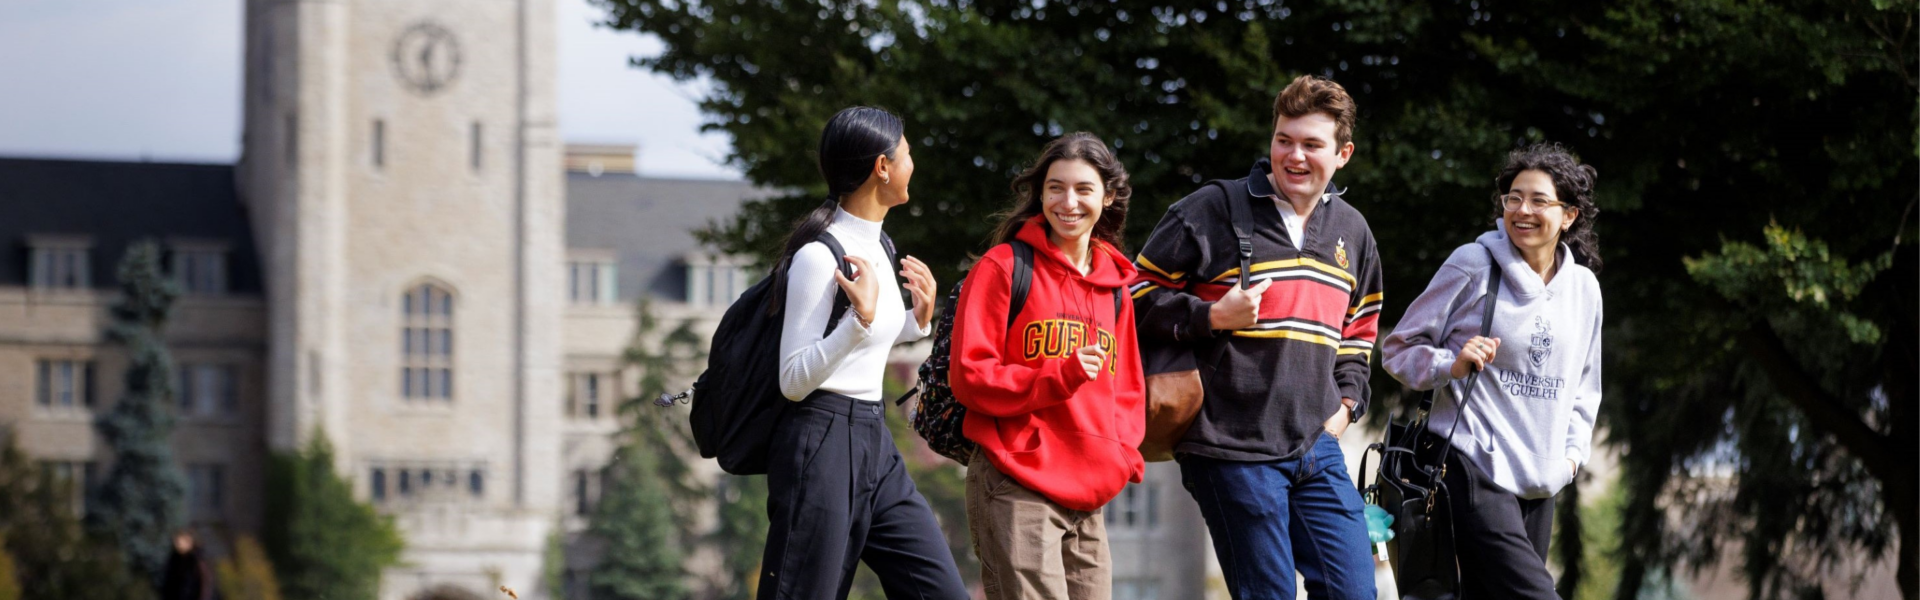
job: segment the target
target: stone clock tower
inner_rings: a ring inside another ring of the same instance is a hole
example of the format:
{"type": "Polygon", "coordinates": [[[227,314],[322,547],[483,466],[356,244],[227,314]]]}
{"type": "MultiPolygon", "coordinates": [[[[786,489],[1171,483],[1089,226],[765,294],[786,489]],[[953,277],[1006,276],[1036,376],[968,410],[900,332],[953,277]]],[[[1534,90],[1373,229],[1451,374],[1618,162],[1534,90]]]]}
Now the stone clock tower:
{"type": "Polygon", "coordinates": [[[291,449],[323,434],[336,448],[338,470],[352,481],[356,494],[397,519],[408,542],[404,563],[383,577],[382,600],[497,595],[496,586],[511,586],[528,598],[538,595],[542,545],[559,509],[563,225],[561,156],[555,121],[555,9],[550,0],[246,0],[243,157],[237,170],[238,185],[258,239],[269,310],[267,439],[275,450],[291,449]]]}

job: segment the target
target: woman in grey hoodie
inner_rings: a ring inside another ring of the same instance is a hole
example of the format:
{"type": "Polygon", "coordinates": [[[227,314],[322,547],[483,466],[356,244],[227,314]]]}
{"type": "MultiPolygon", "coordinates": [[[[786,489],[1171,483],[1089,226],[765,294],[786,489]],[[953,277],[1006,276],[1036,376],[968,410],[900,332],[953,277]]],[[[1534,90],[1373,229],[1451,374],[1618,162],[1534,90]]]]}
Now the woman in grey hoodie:
{"type": "Polygon", "coordinates": [[[1538,144],[1512,152],[1496,180],[1496,228],[1452,253],[1381,346],[1385,369],[1414,390],[1439,389],[1428,428],[1443,439],[1459,420],[1445,476],[1449,505],[1444,517],[1453,521],[1464,598],[1557,598],[1546,563],[1555,493],[1570,483],[1589,456],[1594,422],[1600,400],[1602,299],[1594,274],[1601,266],[1593,224],[1599,212],[1591,200],[1596,172],[1556,144],[1538,144]],[[1503,278],[1489,335],[1480,337],[1490,261],[1499,261],[1503,278]],[[1472,369],[1486,370],[1471,390],[1462,389],[1472,369]]]}

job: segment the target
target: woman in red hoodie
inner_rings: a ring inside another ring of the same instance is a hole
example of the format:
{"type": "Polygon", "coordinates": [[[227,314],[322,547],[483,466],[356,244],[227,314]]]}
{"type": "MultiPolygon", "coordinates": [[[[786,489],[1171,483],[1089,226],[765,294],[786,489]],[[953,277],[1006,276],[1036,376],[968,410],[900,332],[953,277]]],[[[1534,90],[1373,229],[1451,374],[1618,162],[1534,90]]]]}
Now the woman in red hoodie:
{"type": "Polygon", "coordinates": [[[1140,482],[1145,466],[1137,448],[1144,434],[1143,378],[1133,322],[1133,307],[1123,291],[1136,269],[1119,248],[1130,189],[1124,169],[1104,142],[1089,133],[1072,133],[1048,143],[1033,166],[1015,179],[1016,207],[1005,216],[988,251],[965,282],[958,300],[949,381],[956,399],[968,409],[962,431],[980,446],[966,475],[968,517],[988,599],[1105,600],[1111,596],[1111,561],[1101,509],[1130,482],[1140,482]],[[1029,295],[1010,320],[1016,242],[1031,246],[1033,261],[1029,295]]]}

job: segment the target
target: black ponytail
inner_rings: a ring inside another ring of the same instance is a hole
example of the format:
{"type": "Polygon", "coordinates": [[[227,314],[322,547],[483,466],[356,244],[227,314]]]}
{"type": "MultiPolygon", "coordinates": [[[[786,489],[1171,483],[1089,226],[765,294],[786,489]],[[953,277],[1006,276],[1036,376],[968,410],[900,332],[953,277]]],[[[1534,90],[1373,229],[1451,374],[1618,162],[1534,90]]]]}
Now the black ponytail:
{"type": "Polygon", "coordinates": [[[782,254],[771,272],[776,278],[768,296],[768,314],[778,313],[785,306],[786,274],[796,253],[807,244],[813,242],[830,224],[842,198],[861,187],[872,175],[874,160],[881,156],[893,158],[904,132],[904,125],[897,116],[878,108],[858,106],[841,110],[828,121],[822,133],[817,157],[819,169],[827,184],[828,192],[825,202],[798,220],[782,247],[782,254]]]}

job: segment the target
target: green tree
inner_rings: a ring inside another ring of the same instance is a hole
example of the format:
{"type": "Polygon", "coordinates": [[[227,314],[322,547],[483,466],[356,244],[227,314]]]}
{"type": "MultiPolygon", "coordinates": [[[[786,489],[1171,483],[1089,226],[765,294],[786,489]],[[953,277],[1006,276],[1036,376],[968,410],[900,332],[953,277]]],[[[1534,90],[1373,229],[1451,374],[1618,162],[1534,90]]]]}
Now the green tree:
{"type": "Polygon", "coordinates": [[[215,570],[221,597],[227,600],[280,600],[282,596],[272,566],[259,542],[250,536],[242,535],[235,541],[233,555],[218,560],[215,570]]]}
{"type": "Polygon", "coordinates": [[[0,550],[0,600],[19,600],[21,596],[21,591],[14,563],[12,556],[0,550]]]}
{"type": "Polygon", "coordinates": [[[354,499],[350,483],[336,474],[333,450],[324,432],[315,431],[304,450],[276,453],[269,459],[265,526],[262,531],[262,543],[277,572],[283,596],[295,600],[371,600],[377,596],[382,569],[398,564],[405,543],[390,517],[380,515],[371,506],[354,499]]]}
{"type": "Polygon", "coordinates": [[[638,396],[623,399],[616,412],[623,424],[618,447],[603,474],[604,487],[589,524],[589,533],[603,545],[600,562],[589,579],[595,597],[642,599],[688,598],[685,550],[701,533],[693,530],[697,511],[709,508],[710,487],[695,476],[687,459],[691,447],[682,412],[655,406],[652,401],[683,380],[692,365],[704,358],[703,340],[686,320],[666,332],[646,299],[636,303],[636,327],[622,361],[639,372],[638,396]]]}
{"type": "Polygon", "coordinates": [[[568,535],[565,529],[563,519],[556,519],[550,531],[543,550],[542,577],[550,599],[563,600],[568,597],[565,578],[568,566],[566,552],[568,535]]]}
{"type": "Polygon", "coordinates": [[[625,600],[676,600],[690,597],[685,582],[683,543],[664,484],[658,476],[660,457],[649,451],[621,451],[605,469],[603,494],[593,513],[589,531],[601,544],[600,562],[589,577],[593,597],[625,600]]]}
{"type": "Polygon", "coordinates": [[[719,512],[718,527],[707,538],[722,554],[725,580],[715,586],[722,600],[748,600],[755,597],[769,525],[767,515],[767,485],[765,477],[722,475],[715,492],[719,512]]]}
{"type": "Polygon", "coordinates": [[[69,600],[138,600],[153,597],[154,590],[144,577],[136,577],[123,563],[119,547],[108,540],[89,535],[75,513],[70,481],[57,479],[45,469],[37,468],[15,444],[12,436],[0,433],[5,445],[0,445],[0,543],[0,554],[9,557],[18,598],[59,598],[69,600]]]}
{"type": "Polygon", "coordinates": [[[113,457],[113,464],[87,504],[86,525],[94,535],[117,541],[126,564],[158,587],[170,550],[170,535],[184,523],[185,478],[174,461],[170,440],[173,426],[173,363],[162,336],[170,311],[180,291],[162,271],[159,245],[148,241],[131,245],[118,268],[121,296],[112,307],[113,322],[107,335],[125,348],[130,360],[125,375],[126,394],[94,424],[113,457]]]}
{"type": "MultiPolygon", "coordinates": [[[[1914,472],[1881,469],[1882,457],[1920,455],[1912,386],[1879,376],[1844,381],[1843,373],[1915,373],[1911,286],[1853,297],[1846,310],[1885,332],[1882,342],[1847,346],[1848,366],[1806,354],[1745,342],[1759,321],[1784,340],[1781,317],[1733,303],[1690,273],[1681,259],[1718,253],[1721,240],[1749,240],[1774,220],[1825,244],[1852,265],[1909,254],[1920,178],[1914,3],[1885,0],[1636,0],[1569,4],[1480,1],[1342,0],[1301,4],[1247,0],[1216,2],[937,0],[875,2],[703,0],[600,0],[610,26],[659,36],[665,49],[634,63],[659,73],[713,84],[701,105],[709,128],[733,139],[732,162],[756,182],[794,193],[757,202],[705,234],[728,250],[770,254],[795,218],[816,205],[824,189],[806,147],[835,110],[855,103],[889,107],[905,118],[916,161],[916,196],[887,223],[893,238],[950,282],[968,255],[982,249],[991,213],[1009,204],[1006,184],[1045,140],[1065,131],[1092,130],[1113,144],[1134,177],[1129,236],[1136,244],[1167,206],[1209,178],[1237,177],[1266,149],[1272,94],[1299,73],[1331,76],[1352,92],[1360,106],[1355,159],[1339,178],[1380,239],[1388,301],[1382,323],[1393,323],[1451,249],[1490,227],[1492,174],[1517,142],[1563,141],[1598,168],[1607,303],[1605,439],[1623,452],[1620,596],[1637,594],[1643,583],[1734,559],[1757,597],[1790,596],[1809,585],[1802,553],[1777,550],[1812,543],[1816,554],[1897,552],[1901,591],[1920,598],[1914,472]],[[1672,501],[1702,486],[1731,484],[1748,500],[1695,505],[1672,501]],[[1820,467],[1762,470],[1785,461],[1812,461],[1820,467]],[[1691,519],[1675,522],[1668,511],[1697,509],[1691,519]]],[[[1404,397],[1388,376],[1375,376],[1381,398],[1404,397]]]]}

